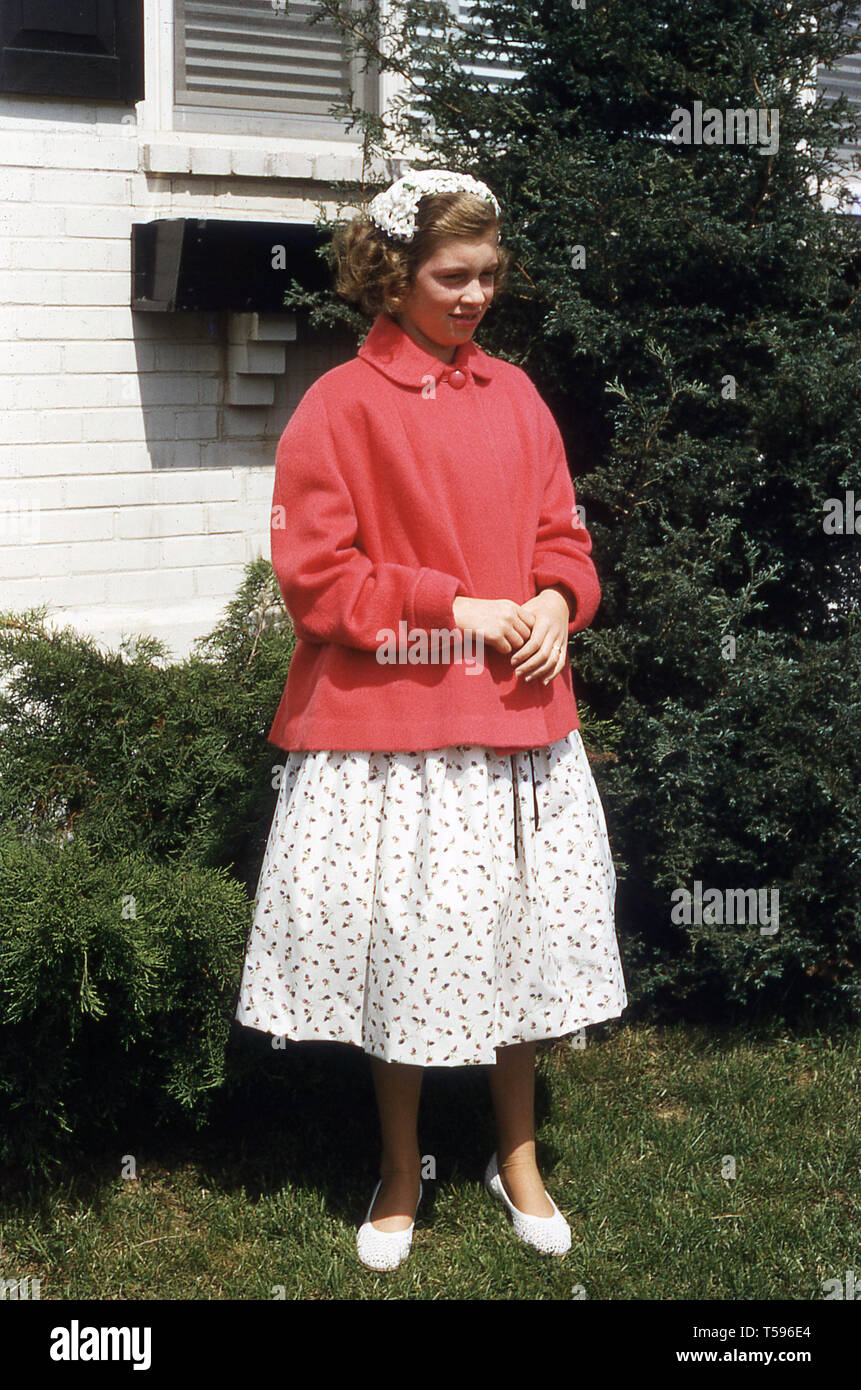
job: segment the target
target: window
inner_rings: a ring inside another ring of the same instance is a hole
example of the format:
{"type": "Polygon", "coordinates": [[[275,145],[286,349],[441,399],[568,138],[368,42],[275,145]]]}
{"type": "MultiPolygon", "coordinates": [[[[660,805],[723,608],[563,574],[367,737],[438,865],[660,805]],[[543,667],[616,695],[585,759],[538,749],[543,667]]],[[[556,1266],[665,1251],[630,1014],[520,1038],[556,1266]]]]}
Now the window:
{"type": "MultiPolygon", "coordinates": [[[[853,18],[846,25],[848,31],[857,33],[858,51],[849,54],[838,60],[831,69],[819,64],[817,69],[816,80],[817,91],[822,94],[827,102],[835,99],[844,92],[856,114],[861,116],[861,9],[853,14],[853,18]]],[[[856,142],[846,141],[854,147],[856,142]]]]}
{"type": "Polygon", "coordinates": [[[175,0],[175,105],[291,115],[330,129],[335,122],[329,110],[331,103],[346,102],[352,92],[354,101],[375,112],[378,108],[376,93],[378,81],[371,65],[362,73],[362,59],[348,55],[340,28],[322,18],[312,22],[317,4],[278,0],[175,0]]]}

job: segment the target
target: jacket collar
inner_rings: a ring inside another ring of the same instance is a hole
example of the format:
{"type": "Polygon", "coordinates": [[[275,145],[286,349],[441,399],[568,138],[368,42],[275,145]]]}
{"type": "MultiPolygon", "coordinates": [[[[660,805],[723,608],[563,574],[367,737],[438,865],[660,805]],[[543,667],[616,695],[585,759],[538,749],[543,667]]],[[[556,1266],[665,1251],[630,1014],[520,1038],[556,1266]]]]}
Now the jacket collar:
{"type": "Polygon", "coordinates": [[[382,311],[375,320],[358,352],[359,356],[392,380],[406,386],[421,387],[431,374],[438,384],[440,379],[458,368],[468,377],[472,375],[487,380],[492,378],[494,360],[471,340],[458,344],[452,363],[446,364],[416,343],[395,320],[382,311]]]}

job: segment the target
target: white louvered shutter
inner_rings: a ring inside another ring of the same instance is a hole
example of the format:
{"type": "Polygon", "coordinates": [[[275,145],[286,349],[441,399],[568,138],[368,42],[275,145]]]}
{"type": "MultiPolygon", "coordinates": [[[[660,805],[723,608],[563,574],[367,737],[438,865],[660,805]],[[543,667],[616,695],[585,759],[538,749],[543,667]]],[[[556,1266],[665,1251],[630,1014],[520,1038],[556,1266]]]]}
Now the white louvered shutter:
{"type": "MultiPolygon", "coordinates": [[[[496,51],[491,36],[486,34],[484,41],[484,52],[479,60],[473,63],[463,63],[462,70],[474,76],[484,85],[497,90],[523,77],[523,71],[515,67],[509,54],[496,51]]],[[[474,27],[481,34],[481,20],[473,16],[474,0],[444,0],[456,24],[464,28],[474,27]]],[[[419,116],[425,113],[418,93],[409,106],[412,114],[419,116]]],[[[419,85],[423,85],[420,73],[415,73],[414,78],[419,85]]],[[[420,28],[416,29],[419,36],[431,32],[420,28]]]]}
{"type": "Polygon", "coordinates": [[[841,93],[845,93],[856,113],[861,115],[861,9],[858,9],[846,26],[852,32],[857,33],[857,51],[851,53],[838,60],[831,69],[822,65],[817,66],[816,82],[817,90],[829,101],[836,99],[841,93]]]}
{"type": "Polygon", "coordinates": [[[286,6],[279,0],[175,0],[175,99],[177,103],[297,115],[326,121],[331,103],[347,100],[351,89],[355,100],[375,111],[376,79],[370,66],[367,74],[361,74],[361,63],[347,54],[340,29],[327,20],[309,21],[319,5],[292,1],[286,6]]]}

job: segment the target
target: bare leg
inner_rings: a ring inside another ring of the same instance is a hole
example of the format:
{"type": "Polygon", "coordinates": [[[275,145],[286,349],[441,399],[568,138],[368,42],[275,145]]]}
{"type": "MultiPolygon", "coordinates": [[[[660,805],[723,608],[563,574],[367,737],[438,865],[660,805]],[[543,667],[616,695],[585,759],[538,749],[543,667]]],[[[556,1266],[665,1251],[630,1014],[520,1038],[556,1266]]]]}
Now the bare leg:
{"type": "Polygon", "coordinates": [[[381,1138],[380,1176],[383,1180],[372,1210],[372,1226],[384,1232],[404,1230],[412,1223],[418,1198],[421,1166],[417,1132],[418,1109],[423,1075],[423,1067],[397,1063],[389,1063],[372,1056],[370,1061],[378,1108],[381,1138]]]}
{"type": "Polygon", "coordinates": [[[497,1161],[504,1187],[514,1205],[526,1215],[551,1216],[554,1210],[546,1195],[536,1161],[534,1129],[534,1069],[536,1046],[533,1041],[496,1048],[497,1065],[487,1068],[497,1128],[497,1161]]]}

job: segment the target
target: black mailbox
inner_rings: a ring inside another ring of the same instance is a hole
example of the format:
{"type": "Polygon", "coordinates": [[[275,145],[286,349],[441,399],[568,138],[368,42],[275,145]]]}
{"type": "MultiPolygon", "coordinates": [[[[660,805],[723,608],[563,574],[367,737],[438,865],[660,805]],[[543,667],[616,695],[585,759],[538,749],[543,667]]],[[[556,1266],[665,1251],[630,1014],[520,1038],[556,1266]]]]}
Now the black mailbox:
{"type": "Polygon", "coordinates": [[[325,230],[306,224],[185,218],[156,220],[132,225],[132,308],[152,311],[209,310],[285,312],[284,294],[292,278],[309,290],[319,290],[332,284],[327,261],[316,250],[330,239],[325,230]]]}

